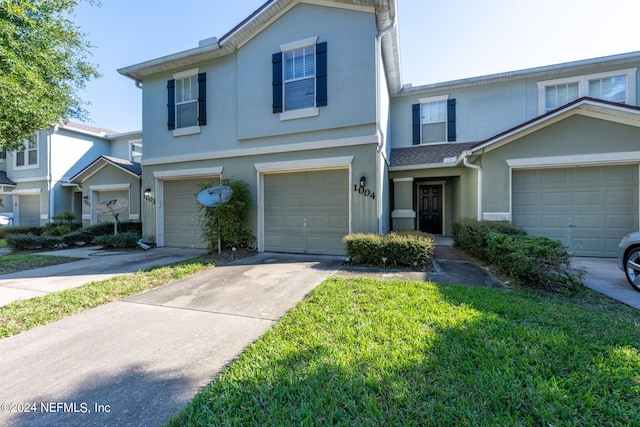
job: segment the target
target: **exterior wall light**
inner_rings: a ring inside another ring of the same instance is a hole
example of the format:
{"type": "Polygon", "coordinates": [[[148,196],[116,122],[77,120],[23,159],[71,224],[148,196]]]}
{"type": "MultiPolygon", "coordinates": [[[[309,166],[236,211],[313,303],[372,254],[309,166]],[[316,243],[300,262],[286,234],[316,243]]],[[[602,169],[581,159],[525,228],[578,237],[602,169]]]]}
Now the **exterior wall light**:
{"type": "Polygon", "coordinates": [[[156,202],[155,198],[151,197],[151,188],[147,187],[144,191],[144,199],[148,202],[153,204],[157,203],[156,202]]]}
{"type": "Polygon", "coordinates": [[[365,187],[366,183],[366,178],[365,176],[361,176],[360,181],[360,187],[365,187]]]}

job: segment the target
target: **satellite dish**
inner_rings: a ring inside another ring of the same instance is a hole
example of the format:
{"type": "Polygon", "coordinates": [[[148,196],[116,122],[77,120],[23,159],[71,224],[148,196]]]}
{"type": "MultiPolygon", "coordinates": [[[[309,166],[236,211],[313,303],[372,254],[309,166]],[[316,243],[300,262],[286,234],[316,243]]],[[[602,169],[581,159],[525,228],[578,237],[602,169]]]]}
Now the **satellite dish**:
{"type": "Polygon", "coordinates": [[[127,208],[128,204],[128,200],[124,198],[117,198],[106,201],[99,202],[95,208],[96,212],[101,215],[109,215],[116,216],[127,208]]]}
{"type": "Polygon", "coordinates": [[[198,202],[205,206],[210,207],[215,207],[223,204],[228,202],[231,198],[233,194],[233,190],[228,186],[221,185],[208,188],[199,192],[197,196],[198,202]]]}

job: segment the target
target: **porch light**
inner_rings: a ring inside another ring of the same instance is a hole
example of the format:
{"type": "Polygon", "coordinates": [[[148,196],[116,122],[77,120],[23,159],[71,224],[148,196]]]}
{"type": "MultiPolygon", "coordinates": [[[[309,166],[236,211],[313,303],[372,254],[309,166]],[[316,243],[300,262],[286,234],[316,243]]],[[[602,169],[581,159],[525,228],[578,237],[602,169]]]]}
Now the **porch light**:
{"type": "Polygon", "coordinates": [[[366,183],[366,178],[365,176],[361,176],[360,181],[360,187],[365,187],[366,183]]]}
{"type": "Polygon", "coordinates": [[[86,195],[84,196],[83,197],[83,202],[88,206],[90,206],[89,198],[90,197],[86,195]]]}
{"type": "Polygon", "coordinates": [[[146,198],[150,196],[151,192],[151,187],[150,189],[149,187],[144,190],[144,197],[146,198]]]}

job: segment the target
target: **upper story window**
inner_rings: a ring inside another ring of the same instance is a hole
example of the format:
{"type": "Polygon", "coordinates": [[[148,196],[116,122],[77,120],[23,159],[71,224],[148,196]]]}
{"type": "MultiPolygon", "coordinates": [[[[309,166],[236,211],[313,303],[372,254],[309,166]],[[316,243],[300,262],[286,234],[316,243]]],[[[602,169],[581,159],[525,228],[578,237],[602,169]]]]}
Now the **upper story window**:
{"type": "Polygon", "coordinates": [[[143,146],[141,141],[137,140],[139,141],[131,141],[130,144],[130,161],[131,161],[135,163],[141,163],[143,154],[142,151],[143,146]]]}
{"type": "Polygon", "coordinates": [[[315,61],[315,45],[289,51],[283,53],[284,61],[284,110],[287,111],[305,108],[310,108],[315,107],[315,92],[316,80],[315,76],[316,72],[315,61]]]}
{"type": "Polygon", "coordinates": [[[318,107],[327,106],[327,42],[317,43],[318,36],[286,44],[280,46],[280,52],[273,54],[272,58],[273,72],[273,113],[280,113],[281,120],[293,119],[320,115],[318,107]]]}
{"type": "Polygon", "coordinates": [[[24,142],[24,149],[20,151],[16,151],[14,156],[15,160],[15,168],[30,168],[38,166],[38,135],[34,134],[28,138],[24,142]]]}
{"type": "Polygon", "coordinates": [[[549,111],[566,104],[579,98],[578,82],[574,83],[545,86],[545,111],[549,111]]]}
{"type": "Polygon", "coordinates": [[[167,82],[168,129],[174,131],[174,136],[178,136],[192,134],[200,132],[200,126],[206,125],[206,73],[199,73],[199,69],[194,69],[174,74],[173,78],[167,82]]]}
{"type": "Polygon", "coordinates": [[[412,106],[413,118],[413,144],[430,144],[456,141],[456,99],[448,99],[448,95],[439,97],[427,98],[419,99],[419,103],[412,106]]]}
{"type": "Polygon", "coordinates": [[[625,103],[626,101],[626,76],[622,75],[623,76],[614,76],[612,77],[589,80],[589,96],[600,99],[614,102],[625,103]]]}
{"type": "Polygon", "coordinates": [[[636,105],[636,89],[635,85],[637,68],[632,68],[607,72],[543,81],[538,82],[539,100],[539,113],[542,114],[560,107],[581,97],[591,97],[608,101],[636,105]]]}

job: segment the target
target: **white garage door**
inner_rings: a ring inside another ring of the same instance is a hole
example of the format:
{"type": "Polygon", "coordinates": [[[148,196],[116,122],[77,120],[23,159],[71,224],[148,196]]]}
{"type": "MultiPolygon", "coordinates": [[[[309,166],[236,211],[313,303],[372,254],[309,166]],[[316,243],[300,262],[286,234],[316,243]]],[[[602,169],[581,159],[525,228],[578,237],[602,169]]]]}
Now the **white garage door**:
{"type": "Polygon", "coordinates": [[[200,213],[196,196],[199,191],[198,185],[203,182],[212,182],[212,179],[203,179],[175,180],[170,180],[164,181],[164,232],[165,246],[174,247],[207,248],[207,243],[202,239],[200,213]]]}
{"type": "Polygon", "coordinates": [[[19,195],[19,216],[17,224],[21,226],[40,226],[40,195],[19,195]]]}
{"type": "Polygon", "coordinates": [[[265,251],[299,253],[343,255],[345,251],[342,239],[349,231],[348,170],[332,170],[278,174],[269,174],[264,176],[264,217],[265,251]]]}
{"type": "Polygon", "coordinates": [[[533,170],[517,170],[513,172],[513,222],[533,235],[544,236],[560,240],[579,256],[615,257],[620,239],[627,233],[638,228],[638,165],[561,168],[533,170]]]}

